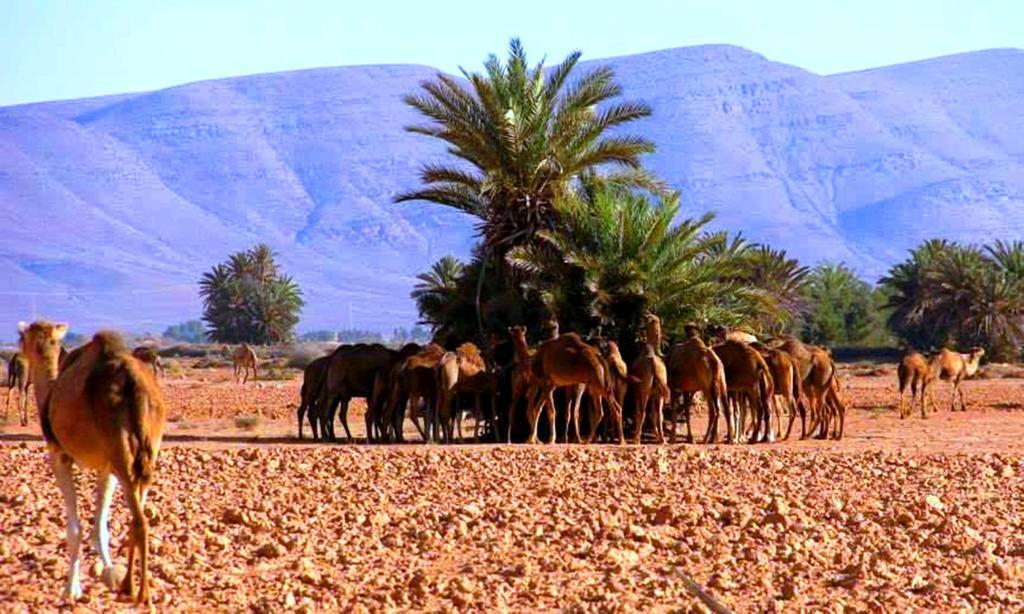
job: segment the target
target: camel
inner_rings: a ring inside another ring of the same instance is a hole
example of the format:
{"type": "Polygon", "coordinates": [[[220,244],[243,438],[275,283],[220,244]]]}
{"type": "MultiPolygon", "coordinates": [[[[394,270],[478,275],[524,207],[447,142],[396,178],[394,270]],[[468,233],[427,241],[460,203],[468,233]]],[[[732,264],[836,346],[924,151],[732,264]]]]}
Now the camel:
{"type": "Polygon", "coordinates": [[[707,347],[699,335],[699,329],[691,324],[684,327],[687,337],[686,341],[676,344],[671,348],[668,365],[668,383],[670,391],[670,423],[671,427],[670,442],[674,443],[676,438],[677,408],[682,401],[687,431],[687,441],[692,443],[691,414],[694,396],[698,391],[702,394],[708,407],[708,423],[704,441],[709,443],[717,440],[717,424],[720,411],[725,416],[727,428],[727,441],[734,441],[734,421],[727,397],[727,386],[723,364],[717,355],[707,347]]]}
{"type": "Polygon", "coordinates": [[[375,418],[374,411],[376,400],[373,395],[378,373],[388,371],[404,356],[399,352],[378,344],[357,344],[339,347],[331,354],[326,374],[317,400],[318,418],[322,419],[321,428],[321,435],[334,441],[334,418],[337,411],[347,438],[351,442],[352,437],[347,418],[349,405],[352,398],[365,397],[367,409],[365,415],[368,441],[372,438],[375,418]]]}
{"type": "Polygon", "coordinates": [[[5,423],[8,419],[10,406],[13,394],[17,391],[20,423],[22,427],[28,425],[28,391],[30,383],[29,378],[29,371],[27,358],[20,351],[12,356],[8,365],[7,383],[8,389],[4,415],[5,423]]]}
{"type": "Polygon", "coordinates": [[[424,441],[430,442],[437,439],[437,432],[431,432],[432,419],[437,397],[437,384],[436,369],[445,353],[444,348],[435,343],[430,343],[418,352],[399,361],[392,369],[389,376],[389,397],[384,413],[386,423],[394,439],[399,442],[403,441],[403,425],[408,404],[413,422],[424,441]],[[425,405],[424,428],[420,428],[415,413],[421,400],[425,405]]]}
{"type": "MultiPolygon", "coordinates": [[[[434,414],[436,431],[439,423],[442,429],[445,441],[451,443],[453,436],[452,418],[457,422],[459,442],[464,441],[462,429],[463,412],[457,409],[455,415],[451,416],[451,406],[460,393],[471,393],[475,396],[474,415],[474,439],[479,440],[479,427],[483,419],[481,404],[483,394],[490,394],[490,422],[493,428],[497,389],[497,378],[493,373],[489,372],[477,346],[470,341],[458,346],[454,352],[445,352],[437,366],[437,410],[434,414]]],[[[496,427],[493,434],[497,437],[496,427]]]]}
{"type": "Polygon", "coordinates": [[[64,595],[68,601],[76,601],[82,594],[79,557],[82,534],[77,508],[77,495],[73,472],[75,463],[97,472],[96,509],[93,536],[95,549],[101,557],[104,579],[109,585],[112,581],[108,523],[111,499],[116,484],[120,481],[131,516],[131,527],[128,540],[128,565],[120,590],[141,603],[149,603],[149,528],[144,508],[148,488],[154,477],[165,421],[165,407],[156,379],[149,368],[132,356],[114,332],[97,333],[90,342],[70,353],[62,369],[59,365],[60,341],[67,332],[67,324],[36,322],[20,325],[22,352],[26,355],[35,389],[42,430],[58,486],[63,495],[66,513],[69,572],[64,595]],[[135,574],[136,553],[138,557],[139,581],[136,593],[135,574]]]}
{"type": "MultiPolygon", "coordinates": [[[[620,444],[625,443],[622,421],[621,407],[611,395],[607,382],[605,362],[596,348],[587,344],[574,332],[546,341],[538,347],[531,363],[534,379],[529,396],[527,417],[532,431],[527,443],[537,443],[537,429],[541,409],[546,407],[551,431],[549,443],[554,443],[556,437],[554,392],[556,388],[583,384],[583,390],[577,390],[576,401],[569,408],[576,431],[576,439],[580,438],[578,418],[579,402],[584,389],[591,398],[591,431],[588,437],[588,443],[592,442],[603,415],[603,401],[609,401],[613,423],[617,427],[620,444]]],[[[569,441],[568,431],[565,438],[569,441]]]]}
{"type": "MultiPolygon", "coordinates": [[[[794,416],[799,410],[803,416],[802,404],[803,400],[802,383],[793,360],[788,353],[781,350],[771,348],[759,342],[750,345],[761,354],[770,368],[776,397],[774,405],[778,432],[782,432],[781,418],[779,414],[779,408],[778,397],[780,397],[789,415],[794,416]]],[[[786,437],[790,434],[787,430],[786,437]]]]}
{"type": "Polygon", "coordinates": [[[838,381],[835,364],[829,351],[825,348],[809,345],[805,347],[810,357],[810,369],[802,384],[807,398],[811,424],[806,435],[802,433],[801,438],[816,432],[815,438],[824,439],[829,436],[828,426],[835,419],[834,439],[840,438],[845,418],[845,407],[839,398],[838,381]]]}
{"type": "Polygon", "coordinates": [[[743,341],[727,340],[711,348],[722,362],[725,372],[729,399],[733,407],[733,416],[736,421],[738,429],[734,432],[737,438],[743,438],[746,434],[745,411],[748,407],[753,413],[753,430],[748,442],[767,442],[774,441],[775,436],[770,419],[773,402],[774,390],[770,369],[761,354],[743,341]]]}
{"type": "Polygon", "coordinates": [[[303,380],[300,390],[300,402],[297,410],[298,438],[303,439],[303,420],[308,414],[308,418],[313,439],[318,438],[317,420],[315,404],[319,395],[330,360],[331,355],[326,355],[314,360],[306,366],[303,372],[303,380]]]}
{"type": "MultiPolygon", "coordinates": [[[[908,417],[917,403],[919,397],[922,418],[927,418],[925,406],[926,398],[930,385],[935,376],[927,359],[921,352],[909,351],[903,356],[897,369],[899,393],[898,408],[901,419],[908,417]],[[909,405],[905,402],[905,392],[909,383],[911,391],[911,399],[909,405]]],[[[930,397],[933,410],[935,410],[934,393],[930,397]]]]}
{"type": "MultiPolygon", "coordinates": [[[[807,393],[808,380],[810,377],[814,362],[812,353],[808,346],[795,337],[789,336],[770,340],[767,344],[770,348],[783,352],[790,358],[796,370],[797,379],[800,383],[801,396],[797,398],[797,407],[801,420],[801,439],[807,438],[807,415],[809,399],[807,393]]],[[[797,414],[791,412],[784,438],[788,439],[797,414]]]]}
{"type": "Polygon", "coordinates": [[[527,394],[533,382],[532,359],[535,351],[529,346],[526,340],[526,327],[519,325],[509,327],[508,331],[513,344],[515,354],[512,371],[511,399],[507,409],[507,433],[506,442],[511,443],[514,413],[520,400],[527,394]]]}
{"type": "Polygon", "coordinates": [[[258,366],[259,362],[258,357],[254,349],[248,343],[243,343],[232,352],[232,359],[236,384],[240,378],[240,373],[243,377],[241,382],[243,385],[248,382],[250,368],[252,372],[254,380],[258,379],[258,366]]]}
{"type": "MultiPolygon", "coordinates": [[[[658,443],[664,443],[663,424],[663,410],[665,401],[670,397],[667,381],[667,369],[664,361],[657,353],[656,348],[650,339],[661,339],[657,336],[651,336],[645,345],[643,353],[633,362],[630,379],[636,381],[635,430],[633,444],[640,444],[649,403],[653,405],[651,414],[655,438],[658,443]]],[[[660,323],[657,331],[660,333],[660,323]]]]}
{"type": "Polygon", "coordinates": [[[153,346],[138,346],[132,351],[132,355],[137,359],[144,363],[148,364],[153,371],[155,375],[159,377],[165,374],[163,365],[158,352],[153,346]]]}
{"type": "Polygon", "coordinates": [[[950,411],[956,411],[956,402],[959,397],[961,411],[967,411],[967,407],[961,387],[962,380],[974,376],[978,371],[981,359],[986,351],[980,347],[974,347],[966,354],[960,353],[944,348],[931,360],[931,371],[942,380],[952,382],[953,388],[951,400],[950,411]]]}
{"type": "Polygon", "coordinates": [[[662,330],[660,317],[651,312],[646,312],[644,316],[645,328],[645,342],[653,347],[657,356],[661,357],[662,353],[661,349],[662,343],[662,330]]]}

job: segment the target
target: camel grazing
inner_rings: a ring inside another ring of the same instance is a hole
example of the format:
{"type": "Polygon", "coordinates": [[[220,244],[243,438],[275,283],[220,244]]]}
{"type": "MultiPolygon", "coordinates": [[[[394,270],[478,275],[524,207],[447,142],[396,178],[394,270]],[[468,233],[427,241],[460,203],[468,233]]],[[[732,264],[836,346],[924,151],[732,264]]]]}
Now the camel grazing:
{"type": "MultiPolygon", "coordinates": [[[[618,429],[619,440],[621,444],[625,443],[622,421],[621,407],[612,396],[607,384],[606,365],[597,349],[587,344],[574,332],[546,341],[538,347],[532,361],[533,381],[527,415],[531,428],[531,434],[527,443],[537,443],[537,429],[541,409],[546,407],[551,431],[549,443],[554,443],[556,437],[554,392],[556,388],[583,384],[591,399],[591,430],[587,442],[592,442],[603,415],[603,401],[609,401],[613,423],[618,429]]],[[[578,440],[580,437],[578,419],[579,404],[575,403],[569,407],[578,440]]],[[[582,395],[578,391],[577,400],[582,395]]],[[[565,439],[569,441],[568,431],[565,439]]]]}
{"type": "MultiPolygon", "coordinates": [[[[487,366],[475,344],[468,342],[458,346],[454,352],[445,352],[437,366],[437,410],[434,414],[436,431],[439,426],[443,429],[444,441],[451,443],[453,436],[453,419],[457,422],[459,442],[464,441],[462,429],[463,413],[457,408],[454,417],[451,413],[452,404],[460,393],[469,393],[475,396],[474,413],[474,439],[479,440],[479,427],[484,418],[481,408],[482,395],[490,394],[490,424],[495,428],[494,417],[497,388],[497,377],[487,370],[487,366]]],[[[493,433],[497,438],[497,428],[493,433]]]]}
{"type": "Polygon", "coordinates": [[[151,346],[138,346],[132,351],[132,355],[137,359],[150,366],[156,376],[160,377],[165,375],[164,367],[160,358],[159,354],[155,348],[151,346]]]}
{"type": "Polygon", "coordinates": [[[321,434],[334,441],[334,418],[337,411],[347,438],[351,442],[352,437],[347,418],[349,405],[352,398],[365,397],[367,409],[365,415],[368,440],[372,437],[375,419],[374,410],[377,404],[373,395],[378,373],[387,372],[403,357],[399,352],[378,344],[358,344],[340,347],[331,354],[327,371],[317,402],[318,418],[322,419],[321,434]]]}
{"type": "Polygon", "coordinates": [[[694,396],[698,391],[702,394],[708,407],[708,423],[704,441],[710,443],[717,439],[717,424],[720,411],[725,417],[727,428],[727,441],[733,441],[735,436],[732,412],[728,402],[724,367],[718,356],[703,342],[695,325],[687,325],[685,329],[687,336],[686,341],[674,345],[670,351],[667,374],[670,393],[670,421],[671,429],[670,442],[674,443],[676,438],[677,408],[682,403],[687,430],[687,441],[692,444],[691,415],[694,396]]]}
{"type": "Polygon", "coordinates": [[[733,407],[734,419],[738,416],[735,434],[738,439],[746,436],[746,422],[744,416],[748,407],[753,414],[753,428],[749,439],[750,443],[774,441],[775,437],[770,418],[773,403],[774,389],[769,367],[762,356],[748,344],[740,341],[726,340],[712,348],[724,366],[729,399],[733,407]]]}
{"type": "Polygon", "coordinates": [[[87,344],[70,353],[62,369],[59,364],[60,341],[67,332],[66,324],[36,322],[30,325],[22,324],[22,349],[28,360],[39,409],[42,430],[49,452],[51,465],[65,502],[69,572],[64,595],[71,602],[82,596],[79,555],[82,533],[77,508],[77,495],[73,472],[74,464],[97,471],[96,512],[93,535],[95,549],[101,557],[104,581],[112,581],[108,523],[111,499],[116,484],[120,481],[131,516],[131,527],[128,539],[128,563],[121,590],[138,602],[149,604],[149,528],[144,508],[148,488],[153,479],[165,421],[164,403],[155,377],[147,366],[131,356],[118,335],[108,332],[100,332],[87,344]],[[137,552],[140,573],[137,593],[134,572],[137,552]]]}
{"type": "Polygon", "coordinates": [[[312,361],[303,370],[303,380],[300,390],[300,402],[297,410],[298,438],[303,439],[303,420],[307,414],[313,439],[318,439],[317,418],[315,404],[320,393],[330,360],[331,355],[326,355],[312,361]]]}
{"type": "Polygon", "coordinates": [[[430,343],[418,352],[401,360],[392,369],[389,376],[389,396],[385,411],[385,419],[394,441],[402,442],[404,438],[403,425],[408,404],[413,423],[424,440],[428,442],[437,440],[437,433],[431,430],[437,397],[437,384],[436,369],[445,353],[444,348],[435,343],[430,343]],[[424,427],[420,428],[416,415],[421,400],[424,405],[424,427]]]}
{"type": "Polygon", "coordinates": [[[972,377],[978,372],[981,358],[985,355],[985,350],[980,347],[974,347],[967,354],[957,352],[944,348],[931,360],[931,371],[942,380],[952,382],[953,388],[951,399],[950,411],[956,411],[956,404],[959,397],[961,411],[967,411],[967,405],[961,387],[962,380],[972,377]]]}
{"type": "Polygon", "coordinates": [[[649,403],[653,405],[651,413],[655,439],[659,443],[664,443],[663,424],[663,410],[665,401],[670,397],[667,381],[667,370],[664,360],[657,354],[655,346],[649,341],[660,337],[652,336],[648,340],[641,355],[633,362],[630,379],[636,381],[635,430],[633,444],[640,444],[649,403]]]}
{"type": "Polygon", "coordinates": [[[232,360],[234,371],[234,375],[236,383],[239,381],[241,374],[241,382],[243,385],[248,382],[250,368],[251,369],[254,380],[258,379],[258,367],[259,361],[256,351],[248,343],[243,343],[232,352],[232,360]]]}
{"type": "Polygon", "coordinates": [[[5,423],[8,419],[10,406],[13,395],[17,392],[20,423],[22,427],[28,425],[28,407],[29,371],[27,358],[20,351],[12,356],[7,367],[7,383],[8,389],[4,417],[5,423]]]}
{"type": "MultiPolygon", "coordinates": [[[[791,417],[799,411],[802,416],[804,411],[802,407],[803,399],[802,383],[793,360],[788,353],[781,350],[775,349],[758,342],[750,345],[762,355],[769,367],[772,376],[774,391],[776,396],[774,405],[778,432],[782,432],[781,418],[779,414],[779,397],[791,417]]],[[[786,437],[790,434],[787,430],[786,437]]]]}
{"type": "MultiPolygon", "coordinates": [[[[919,352],[909,351],[903,356],[897,369],[898,385],[899,390],[898,409],[901,419],[909,417],[919,399],[922,419],[927,417],[925,407],[927,394],[931,383],[935,376],[927,358],[919,352]],[[908,383],[911,390],[911,398],[909,406],[906,402],[905,393],[908,383]]],[[[933,410],[935,410],[934,393],[930,397],[933,410]]]]}

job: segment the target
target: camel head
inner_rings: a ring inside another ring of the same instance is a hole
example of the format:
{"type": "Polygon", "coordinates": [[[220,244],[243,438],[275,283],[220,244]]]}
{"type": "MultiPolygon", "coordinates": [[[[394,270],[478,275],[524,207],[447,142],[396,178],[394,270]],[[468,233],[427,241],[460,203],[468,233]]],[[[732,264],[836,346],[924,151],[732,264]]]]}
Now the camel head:
{"type": "Polygon", "coordinates": [[[511,339],[515,342],[525,344],[526,342],[526,328],[521,325],[515,325],[508,328],[508,331],[511,339]]]}
{"type": "Polygon", "coordinates": [[[684,331],[686,338],[699,338],[700,336],[701,330],[699,325],[693,322],[689,322],[684,325],[684,331]]]}
{"type": "Polygon", "coordinates": [[[559,324],[557,319],[553,316],[545,320],[543,324],[543,328],[547,334],[547,339],[554,339],[559,337],[559,324]]]}
{"type": "Polygon", "coordinates": [[[979,368],[981,359],[985,353],[985,349],[981,347],[974,347],[968,352],[965,368],[967,377],[973,377],[979,368]]]}
{"type": "Polygon", "coordinates": [[[63,323],[53,323],[42,321],[38,321],[31,324],[23,322],[19,323],[19,340],[20,350],[32,365],[43,365],[56,375],[60,355],[61,341],[67,333],[68,325],[63,323]]]}

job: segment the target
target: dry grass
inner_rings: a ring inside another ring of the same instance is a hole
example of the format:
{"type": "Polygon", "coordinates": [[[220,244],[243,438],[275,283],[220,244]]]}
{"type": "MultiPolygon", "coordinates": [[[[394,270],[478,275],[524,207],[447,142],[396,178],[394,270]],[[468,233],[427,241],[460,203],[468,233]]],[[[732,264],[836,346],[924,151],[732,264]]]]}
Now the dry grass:
{"type": "Polygon", "coordinates": [[[253,431],[260,427],[262,423],[262,418],[257,415],[241,415],[235,417],[233,421],[236,428],[245,431],[253,431]]]}

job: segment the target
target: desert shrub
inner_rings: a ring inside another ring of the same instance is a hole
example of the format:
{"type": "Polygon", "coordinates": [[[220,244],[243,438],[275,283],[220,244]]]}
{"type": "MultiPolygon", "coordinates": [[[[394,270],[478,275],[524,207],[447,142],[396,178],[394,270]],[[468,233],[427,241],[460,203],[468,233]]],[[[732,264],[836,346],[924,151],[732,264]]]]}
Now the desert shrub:
{"type": "Polygon", "coordinates": [[[257,415],[241,415],[235,417],[233,421],[235,427],[241,430],[249,431],[256,430],[262,423],[261,417],[257,415]]]}

